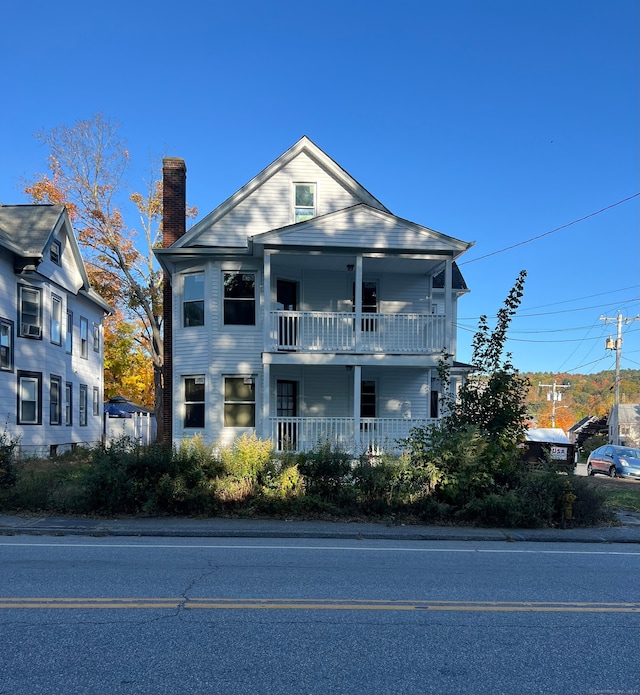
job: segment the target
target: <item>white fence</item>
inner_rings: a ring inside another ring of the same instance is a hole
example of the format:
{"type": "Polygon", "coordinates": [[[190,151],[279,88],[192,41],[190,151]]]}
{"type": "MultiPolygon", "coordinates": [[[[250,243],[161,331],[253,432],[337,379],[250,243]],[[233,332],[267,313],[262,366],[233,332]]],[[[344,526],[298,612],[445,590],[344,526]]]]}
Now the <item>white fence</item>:
{"type": "Polygon", "coordinates": [[[149,413],[137,413],[133,412],[126,417],[114,417],[105,413],[104,418],[104,430],[105,444],[108,444],[118,439],[125,437],[129,437],[132,442],[136,442],[142,445],[149,445],[155,441],[156,437],[156,424],[155,417],[149,413]]]}

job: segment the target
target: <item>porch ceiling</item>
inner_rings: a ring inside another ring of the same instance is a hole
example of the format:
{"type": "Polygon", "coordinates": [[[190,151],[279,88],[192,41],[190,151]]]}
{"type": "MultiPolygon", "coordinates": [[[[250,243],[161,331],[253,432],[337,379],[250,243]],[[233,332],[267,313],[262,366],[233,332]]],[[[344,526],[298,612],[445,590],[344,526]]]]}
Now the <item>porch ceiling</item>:
{"type": "MultiPolygon", "coordinates": [[[[272,269],[285,268],[295,268],[305,270],[315,270],[335,272],[356,272],[353,270],[349,271],[347,266],[356,264],[356,256],[304,253],[306,254],[273,254],[271,258],[272,269]]],[[[428,259],[421,259],[392,256],[388,256],[381,258],[363,258],[363,273],[367,275],[387,273],[399,273],[413,275],[425,275],[437,273],[443,268],[444,258],[428,259]]]]}

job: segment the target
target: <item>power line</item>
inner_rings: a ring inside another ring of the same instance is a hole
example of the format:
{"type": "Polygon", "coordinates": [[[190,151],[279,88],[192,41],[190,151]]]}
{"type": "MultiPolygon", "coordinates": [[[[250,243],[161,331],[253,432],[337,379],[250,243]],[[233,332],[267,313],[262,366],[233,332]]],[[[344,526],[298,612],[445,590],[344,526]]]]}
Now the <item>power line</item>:
{"type": "Polygon", "coordinates": [[[560,226],[556,228],[526,240],[478,257],[470,260],[464,261],[458,264],[460,266],[475,262],[521,246],[542,238],[549,235],[567,228],[578,223],[602,213],[637,197],[640,196],[640,192],[619,201],[566,224],[560,226]]]}

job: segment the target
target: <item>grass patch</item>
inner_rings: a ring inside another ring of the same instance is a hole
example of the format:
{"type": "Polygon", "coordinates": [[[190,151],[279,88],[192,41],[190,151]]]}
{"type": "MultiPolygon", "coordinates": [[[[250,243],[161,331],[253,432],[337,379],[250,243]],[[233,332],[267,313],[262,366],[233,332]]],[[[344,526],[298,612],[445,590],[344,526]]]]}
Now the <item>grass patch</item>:
{"type": "Polygon", "coordinates": [[[621,485],[616,489],[608,489],[606,492],[606,504],[611,508],[617,511],[626,511],[640,513],[640,484],[630,484],[628,485],[621,485]]]}

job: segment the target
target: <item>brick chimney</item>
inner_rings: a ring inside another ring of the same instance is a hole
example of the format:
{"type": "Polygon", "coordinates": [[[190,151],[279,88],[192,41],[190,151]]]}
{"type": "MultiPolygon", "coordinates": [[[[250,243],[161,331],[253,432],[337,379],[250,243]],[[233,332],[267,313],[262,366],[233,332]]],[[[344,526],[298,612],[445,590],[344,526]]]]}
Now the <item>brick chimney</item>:
{"type": "MultiPolygon", "coordinates": [[[[186,233],[186,166],[184,160],[179,158],[163,158],[163,237],[162,244],[163,248],[169,247],[186,233]]],[[[173,349],[172,294],[171,279],[165,272],[163,286],[163,323],[164,341],[163,374],[164,378],[162,423],[158,423],[160,431],[160,440],[167,444],[171,444],[172,438],[173,406],[173,374],[172,355],[173,349]]]]}

